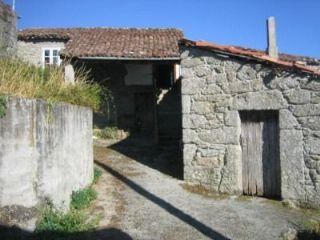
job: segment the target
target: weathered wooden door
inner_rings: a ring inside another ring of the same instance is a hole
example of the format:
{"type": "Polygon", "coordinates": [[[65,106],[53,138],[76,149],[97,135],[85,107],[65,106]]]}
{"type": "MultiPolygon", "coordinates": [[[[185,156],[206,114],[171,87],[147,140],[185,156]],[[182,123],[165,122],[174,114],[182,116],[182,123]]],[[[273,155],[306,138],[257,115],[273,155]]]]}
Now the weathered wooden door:
{"type": "Polygon", "coordinates": [[[279,149],[278,118],[277,112],[273,111],[241,111],[241,137],[242,155],[243,177],[243,190],[244,194],[271,197],[280,197],[280,172],[279,149]]]}

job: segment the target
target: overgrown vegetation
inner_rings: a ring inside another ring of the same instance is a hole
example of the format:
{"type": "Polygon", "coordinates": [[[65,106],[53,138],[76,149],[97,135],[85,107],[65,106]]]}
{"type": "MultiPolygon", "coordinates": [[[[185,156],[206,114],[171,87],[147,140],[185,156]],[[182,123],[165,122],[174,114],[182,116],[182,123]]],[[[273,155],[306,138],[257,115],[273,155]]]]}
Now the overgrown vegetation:
{"type": "Polygon", "coordinates": [[[75,192],[74,191],[72,195],[71,208],[74,209],[81,210],[89,207],[92,201],[96,199],[97,195],[96,191],[91,187],[87,187],[87,188],[75,192]]]}
{"type": "MultiPolygon", "coordinates": [[[[62,240],[69,239],[91,239],[90,235],[99,223],[100,216],[93,217],[88,215],[86,211],[91,205],[92,201],[96,199],[97,195],[96,191],[91,186],[84,189],[77,191],[72,194],[70,206],[70,212],[64,213],[60,210],[56,209],[52,204],[48,203],[46,207],[43,208],[40,215],[41,215],[36,227],[35,234],[36,239],[58,239],[62,240]]],[[[93,184],[96,184],[99,180],[102,174],[101,170],[95,167],[94,172],[94,177],[93,184]]]]}
{"type": "Polygon", "coordinates": [[[110,126],[103,129],[94,129],[94,136],[98,137],[96,138],[107,139],[120,139],[122,137],[121,134],[120,130],[115,126],[110,126]]]}
{"type": "Polygon", "coordinates": [[[45,69],[30,65],[18,59],[0,59],[0,94],[5,95],[10,95],[28,98],[43,99],[52,102],[66,102],[72,104],[86,106],[93,108],[96,112],[100,109],[101,97],[101,87],[97,84],[91,82],[88,78],[88,72],[82,69],[76,71],[76,80],[74,84],[67,84],[64,80],[64,71],[63,67],[46,67],[45,69]]]}
{"type": "Polygon", "coordinates": [[[35,234],[38,238],[36,239],[61,239],[68,238],[72,234],[77,234],[83,232],[87,232],[85,233],[91,232],[95,228],[98,223],[98,219],[89,219],[87,215],[83,211],[79,211],[75,209],[71,209],[68,213],[64,213],[56,209],[50,204],[43,209],[41,213],[42,217],[36,227],[35,234]]]}

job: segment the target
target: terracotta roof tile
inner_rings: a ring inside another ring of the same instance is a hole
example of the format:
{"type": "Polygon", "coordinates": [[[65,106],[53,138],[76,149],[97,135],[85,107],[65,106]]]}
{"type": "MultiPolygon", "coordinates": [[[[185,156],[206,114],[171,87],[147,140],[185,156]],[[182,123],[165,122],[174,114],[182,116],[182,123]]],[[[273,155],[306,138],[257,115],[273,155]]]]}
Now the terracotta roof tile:
{"type": "Polygon", "coordinates": [[[183,34],[180,30],[168,28],[169,29],[147,29],[125,28],[120,29],[110,28],[60,28],[56,29],[26,29],[19,32],[18,36],[19,40],[29,41],[40,40],[62,40],[66,41],[66,47],[62,54],[77,57],[103,57],[126,58],[178,58],[180,57],[178,41],[183,38],[183,34]]]}
{"type": "Polygon", "coordinates": [[[320,71],[317,69],[297,62],[303,61],[307,62],[309,60],[315,63],[319,60],[307,57],[297,56],[286,54],[280,54],[278,58],[273,58],[269,56],[266,52],[258,50],[246,48],[235,46],[226,46],[208,42],[204,41],[193,41],[186,39],[182,39],[179,43],[189,46],[197,47],[210,50],[227,53],[234,55],[241,56],[249,57],[254,59],[271,63],[275,64],[282,67],[295,69],[303,72],[315,75],[320,76],[320,71]]]}

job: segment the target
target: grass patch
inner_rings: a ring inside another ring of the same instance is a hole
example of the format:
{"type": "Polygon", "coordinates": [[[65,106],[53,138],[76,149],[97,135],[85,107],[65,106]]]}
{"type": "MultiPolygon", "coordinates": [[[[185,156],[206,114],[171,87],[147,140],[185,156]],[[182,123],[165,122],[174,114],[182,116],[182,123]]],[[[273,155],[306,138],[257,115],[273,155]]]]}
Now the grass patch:
{"type": "Polygon", "coordinates": [[[98,182],[100,179],[102,175],[102,170],[96,167],[94,169],[94,175],[93,184],[99,183],[98,182]]]}
{"type": "Polygon", "coordinates": [[[89,73],[83,70],[76,70],[75,74],[76,78],[74,84],[66,84],[64,78],[64,70],[63,66],[59,67],[46,67],[45,69],[28,64],[18,59],[0,59],[0,94],[35,99],[43,99],[50,102],[64,102],[76,105],[80,105],[90,107],[95,111],[99,111],[101,100],[101,87],[97,84],[92,83],[89,79],[89,73]]]}
{"type": "MultiPolygon", "coordinates": [[[[101,217],[100,215],[94,217],[90,216],[86,213],[85,209],[89,208],[93,200],[97,199],[97,193],[91,186],[86,188],[72,193],[70,207],[70,212],[65,213],[53,207],[52,203],[48,203],[47,206],[42,209],[40,213],[40,218],[37,224],[36,229],[34,235],[35,239],[45,239],[43,240],[56,239],[62,240],[71,239],[92,239],[91,235],[97,227],[101,217]]],[[[94,170],[94,179],[93,183],[97,183],[102,175],[102,171],[96,167],[94,170]]]]}
{"type": "Polygon", "coordinates": [[[50,204],[42,210],[41,216],[42,216],[36,227],[35,232],[36,239],[72,239],[76,236],[73,234],[89,233],[93,231],[97,225],[99,220],[98,218],[94,219],[89,219],[87,215],[81,211],[75,209],[71,209],[68,213],[64,213],[56,209],[50,204]]]}
{"type": "Polygon", "coordinates": [[[320,221],[312,220],[308,220],[310,221],[306,221],[298,232],[298,239],[305,240],[316,240],[320,239],[320,221]]]}
{"type": "Polygon", "coordinates": [[[91,187],[88,187],[86,188],[72,193],[71,208],[74,209],[81,210],[89,207],[92,201],[96,199],[97,198],[97,194],[95,190],[91,187]]]}

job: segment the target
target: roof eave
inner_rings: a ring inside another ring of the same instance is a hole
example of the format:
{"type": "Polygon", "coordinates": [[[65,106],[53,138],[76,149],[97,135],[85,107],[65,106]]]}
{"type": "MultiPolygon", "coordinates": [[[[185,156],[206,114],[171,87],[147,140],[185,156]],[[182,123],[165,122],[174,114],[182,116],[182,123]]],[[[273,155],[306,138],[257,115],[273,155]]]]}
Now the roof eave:
{"type": "Polygon", "coordinates": [[[114,60],[131,61],[179,61],[182,59],[179,57],[169,57],[155,58],[151,58],[129,57],[77,57],[78,59],[85,60],[114,60]]]}

